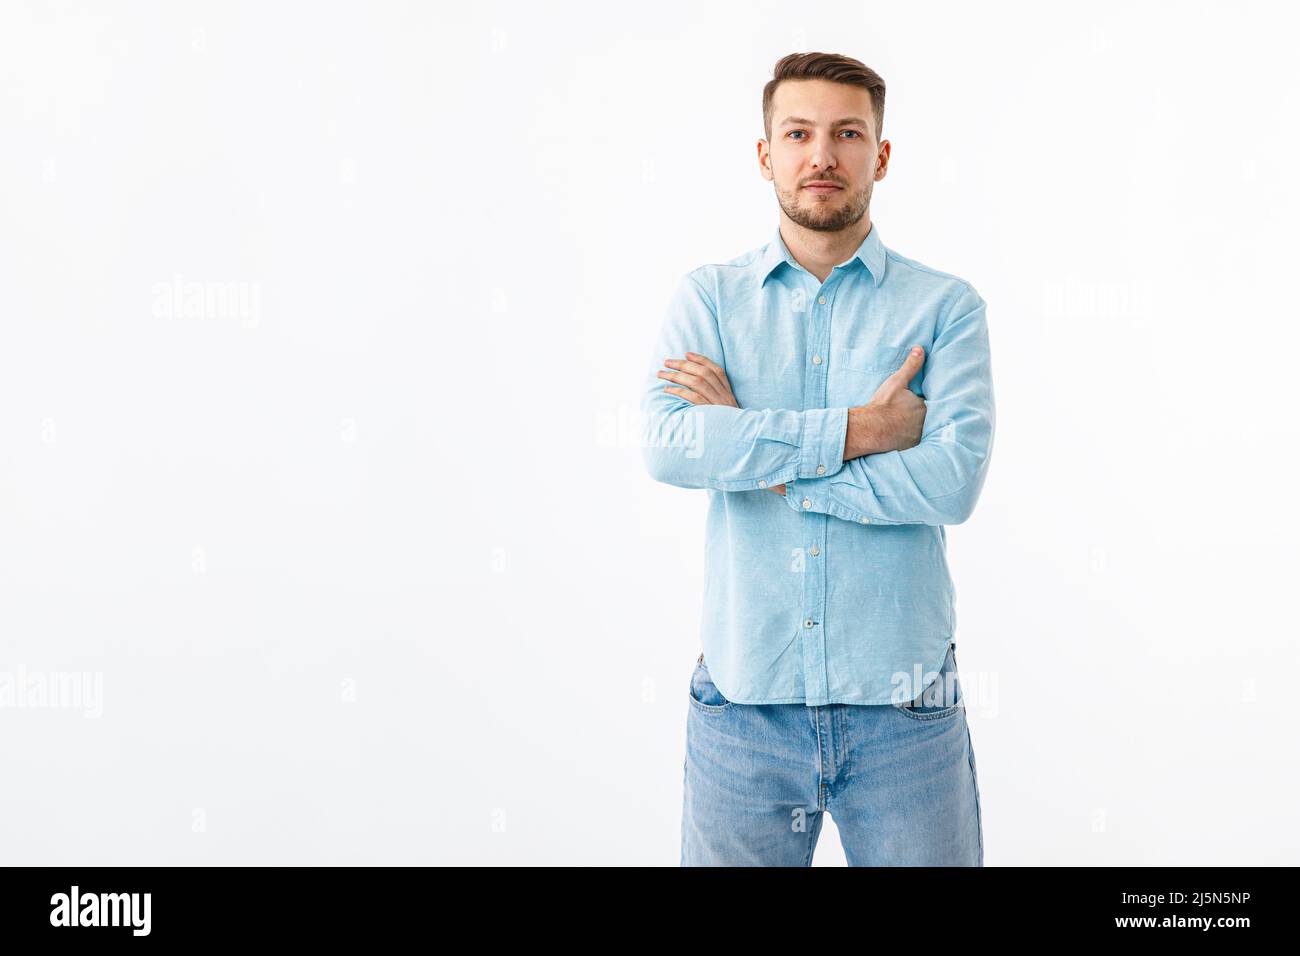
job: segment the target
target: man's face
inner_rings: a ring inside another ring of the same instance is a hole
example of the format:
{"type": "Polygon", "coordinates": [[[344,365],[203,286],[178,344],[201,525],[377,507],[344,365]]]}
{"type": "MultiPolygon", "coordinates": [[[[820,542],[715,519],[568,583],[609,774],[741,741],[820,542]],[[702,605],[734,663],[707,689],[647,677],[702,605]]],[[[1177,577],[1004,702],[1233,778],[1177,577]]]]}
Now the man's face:
{"type": "Polygon", "coordinates": [[[759,141],[759,159],[763,177],[773,181],[780,209],[799,226],[818,231],[838,231],[858,223],[868,211],[874,183],[886,174],[890,145],[887,140],[877,143],[871,93],[858,87],[819,79],[783,81],[773,96],[770,141],[759,141]],[[831,182],[833,188],[821,188],[809,184],[831,182]]]}

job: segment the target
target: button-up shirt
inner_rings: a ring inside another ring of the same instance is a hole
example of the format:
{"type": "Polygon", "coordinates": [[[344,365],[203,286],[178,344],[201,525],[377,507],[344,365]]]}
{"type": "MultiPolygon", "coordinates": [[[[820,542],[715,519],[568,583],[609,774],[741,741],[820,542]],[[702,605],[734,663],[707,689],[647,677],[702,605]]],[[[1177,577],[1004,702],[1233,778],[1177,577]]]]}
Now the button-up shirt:
{"type": "Polygon", "coordinates": [[[883,246],[875,223],[855,254],[821,281],[794,260],[777,229],[769,243],[727,262],[703,265],[682,277],[669,304],[642,395],[645,464],[654,480],[708,492],[701,643],[711,679],[726,698],[736,703],[877,704],[910,701],[935,678],[955,637],[955,593],[946,558],[946,527],[969,518],[985,481],[996,426],[985,303],[969,282],[907,258],[883,246]],[[848,407],[865,405],[916,344],[926,349],[924,363],[908,385],[927,405],[921,441],[912,447],[844,460],[848,407]],[[665,390],[665,359],[683,359],[689,349],[723,366],[739,407],[695,403],[665,390]],[[785,483],[785,496],[767,489],[785,483]]]}

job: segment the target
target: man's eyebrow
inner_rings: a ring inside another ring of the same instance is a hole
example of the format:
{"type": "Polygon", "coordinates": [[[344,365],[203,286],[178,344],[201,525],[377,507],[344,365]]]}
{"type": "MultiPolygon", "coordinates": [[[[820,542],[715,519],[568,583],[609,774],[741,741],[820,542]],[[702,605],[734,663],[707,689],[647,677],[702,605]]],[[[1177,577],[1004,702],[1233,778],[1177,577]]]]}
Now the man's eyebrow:
{"type": "MultiPolygon", "coordinates": [[[[858,125],[864,127],[869,125],[866,120],[859,117],[844,117],[832,124],[832,127],[851,125],[858,125]]],[[[816,126],[815,121],[808,119],[794,116],[788,117],[779,124],[780,126],[795,125],[803,125],[816,126]]]]}

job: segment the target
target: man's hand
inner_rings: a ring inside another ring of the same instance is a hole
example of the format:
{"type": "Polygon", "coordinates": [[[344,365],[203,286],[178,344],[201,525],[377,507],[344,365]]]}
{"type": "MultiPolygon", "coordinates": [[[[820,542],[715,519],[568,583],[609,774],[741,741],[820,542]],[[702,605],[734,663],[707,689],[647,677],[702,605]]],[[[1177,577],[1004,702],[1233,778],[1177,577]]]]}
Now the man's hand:
{"type": "Polygon", "coordinates": [[[677,386],[665,386],[664,391],[679,395],[694,404],[708,404],[738,407],[725,371],[721,367],[705,356],[687,351],[685,360],[666,359],[664,364],[677,371],[667,372],[661,370],[656,374],[660,377],[675,382],[677,386]]]}
{"type": "Polygon", "coordinates": [[[849,409],[844,461],[870,454],[906,449],[919,445],[926,413],[926,402],[908,388],[909,383],[924,362],[924,350],[918,346],[912,349],[901,368],[885,380],[867,404],[849,409]]]}
{"type": "MultiPolygon", "coordinates": [[[[666,359],[664,364],[675,370],[671,372],[659,371],[658,376],[678,383],[682,386],[664,386],[665,391],[682,396],[694,404],[713,404],[739,407],[724,370],[707,357],[687,351],[685,360],[666,359]]],[[[785,495],[785,484],[780,484],[767,489],[785,495]]]]}

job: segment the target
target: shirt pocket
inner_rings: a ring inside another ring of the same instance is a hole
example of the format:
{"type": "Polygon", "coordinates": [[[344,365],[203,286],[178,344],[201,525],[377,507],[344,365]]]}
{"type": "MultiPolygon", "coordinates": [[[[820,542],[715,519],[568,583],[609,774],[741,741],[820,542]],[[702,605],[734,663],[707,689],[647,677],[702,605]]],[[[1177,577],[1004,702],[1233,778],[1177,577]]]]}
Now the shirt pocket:
{"type": "Polygon", "coordinates": [[[872,347],[840,348],[834,353],[841,367],[858,372],[873,373],[882,372],[881,380],[900,368],[909,346],[873,346],[872,347]]]}
{"type": "MultiPolygon", "coordinates": [[[[838,348],[832,352],[833,364],[839,368],[833,368],[833,405],[865,405],[887,378],[901,367],[911,346],[873,346],[855,348],[838,348]]],[[[918,369],[908,386],[915,393],[920,394],[920,382],[922,370],[918,369]]]]}

